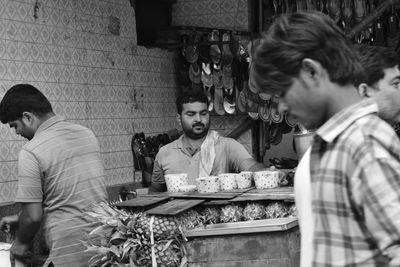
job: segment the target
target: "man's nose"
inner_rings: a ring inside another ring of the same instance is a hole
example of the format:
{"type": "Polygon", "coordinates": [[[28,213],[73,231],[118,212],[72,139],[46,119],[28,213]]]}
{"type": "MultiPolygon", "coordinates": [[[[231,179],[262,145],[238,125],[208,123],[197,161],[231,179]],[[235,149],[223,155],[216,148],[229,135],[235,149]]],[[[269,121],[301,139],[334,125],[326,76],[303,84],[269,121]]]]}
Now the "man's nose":
{"type": "Polygon", "coordinates": [[[196,114],[194,117],[195,121],[201,121],[201,117],[200,114],[196,114]]]}

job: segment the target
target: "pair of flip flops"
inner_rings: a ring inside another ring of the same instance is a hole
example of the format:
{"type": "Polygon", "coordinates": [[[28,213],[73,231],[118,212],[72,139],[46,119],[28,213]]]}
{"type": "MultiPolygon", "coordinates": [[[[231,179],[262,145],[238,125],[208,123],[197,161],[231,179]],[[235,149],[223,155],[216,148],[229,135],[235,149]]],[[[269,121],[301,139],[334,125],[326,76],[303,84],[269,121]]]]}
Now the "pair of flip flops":
{"type": "Polygon", "coordinates": [[[201,75],[201,80],[203,87],[203,91],[206,95],[208,99],[209,103],[209,108],[207,109],[211,112],[214,108],[214,86],[212,72],[211,67],[211,63],[207,62],[209,63],[202,62],[201,75]]]}
{"type": "Polygon", "coordinates": [[[184,55],[188,63],[195,63],[198,61],[199,55],[199,43],[201,36],[202,35],[198,32],[194,32],[192,36],[193,36],[192,40],[191,41],[189,37],[188,43],[186,48],[185,46],[185,51],[184,55]]]}
{"type": "Polygon", "coordinates": [[[210,58],[212,63],[216,64],[220,64],[220,62],[222,57],[222,53],[219,44],[220,40],[219,31],[215,29],[210,33],[208,41],[211,42],[210,49],[209,47],[209,52],[210,58]]]}
{"type": "Polygon", "coordinates": [[[224,100],[223,104],[224,106],[224,110],[229,114],[235,114],[236,112],[235,90],[234,89],[232,85],[232,88],[224,88],[224,100]]]}
{"type": "Polygon", "coordinates": [[[247,44],[247,40],[241,40],[234,43],[238,46],[236,47],[237,55],[238,60],[235,65],[234,65],[238,74],[236,77],[236,81],[235,85],[236,85],[237,96],[236,100],[238,113],[242,113],[246,115],[248,106],[247,100],[247,96],[249,73],[249,62],[248,58],[249,56],[246,48],[247,44]]]}
{"type": "Polygon", "coordinates": [[[195,63],[191,63],[189,67],[189,77],[192,82],[192,83],[196,84],[200,84],[202,81],[202,71],[200,67],[197,62],[193,62],[195,63]]]}

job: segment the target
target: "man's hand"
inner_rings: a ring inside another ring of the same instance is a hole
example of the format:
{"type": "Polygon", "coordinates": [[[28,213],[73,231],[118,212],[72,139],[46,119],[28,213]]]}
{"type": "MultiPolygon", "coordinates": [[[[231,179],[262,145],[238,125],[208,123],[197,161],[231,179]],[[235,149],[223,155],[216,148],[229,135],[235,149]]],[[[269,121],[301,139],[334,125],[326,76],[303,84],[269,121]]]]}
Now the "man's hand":
{"type": "Polygon", "coordinates": [[[13,237],[17,228],[18,224],[18,215],[10,215],[12,216],[7,216],[2,218],[0,221],[0,229],[4,232],[10,234],[12,238],[13,237]]]}
{"type": "Polygon", "coordinates": [[[29,244],[25,244],[21,243],[17,240],[15,240],[10,250],[10,260],[13,267],[16,259],[24,263],[26,263],[30,261],[33,255],[32,252],[29,251],[29,244]]]}

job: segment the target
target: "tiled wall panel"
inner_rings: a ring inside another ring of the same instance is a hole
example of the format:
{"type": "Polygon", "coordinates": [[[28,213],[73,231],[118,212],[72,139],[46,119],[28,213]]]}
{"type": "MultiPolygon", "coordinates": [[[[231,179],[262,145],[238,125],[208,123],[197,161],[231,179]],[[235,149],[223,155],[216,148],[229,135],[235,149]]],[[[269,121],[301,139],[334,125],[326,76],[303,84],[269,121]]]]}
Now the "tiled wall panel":
{"type": "MultiPolygon", "coordinates": [[[[50,100],[56,112],[67,119],[91,128],[98,137],[106,170],[108,185],[133,182],[134,172],[130,141],[135,131],[142,131],[147,134],[160,133],[176,126],[173,102],[175,98],[175,83],[173,69],[173,53],[165,50],[137,47],[134,9],[131,6],[129,0],[0,0],[0,97],[10,87],[17,83],[30,83],[38,87],[50,100]],[[111,34],[109,26],[116,20],[120,22],[119,35],[111,34]]],[[[0,125],[0,204],[12,201],[15,196],[17,181],[17,157],[19,151],[26,141],[16,135],[5,125],[0,125]]]]}

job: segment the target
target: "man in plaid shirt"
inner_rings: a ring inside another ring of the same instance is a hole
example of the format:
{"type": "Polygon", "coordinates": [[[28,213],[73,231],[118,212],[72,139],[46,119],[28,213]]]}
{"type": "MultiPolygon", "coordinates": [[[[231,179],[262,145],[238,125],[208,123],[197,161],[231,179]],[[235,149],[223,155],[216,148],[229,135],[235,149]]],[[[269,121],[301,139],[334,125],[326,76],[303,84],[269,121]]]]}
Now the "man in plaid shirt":
{"type": "Polygon", "coordinates": [[[288,112],[307,128],[317,129],[310,159],[312,206],[314,224],[313,243],[313,266],[399,266],[400,222],[400,142],[392,127],[377,116],[378,106],[370,99],[360,101],[356,86],[363,75],[362,67],[352,45],[346,38],[344,34],[329,17],[319,13],[294,13],[277,19],[264,36],[256,52],[250,75],[261,90],[281,95],[280,110],[288,112]]]}

